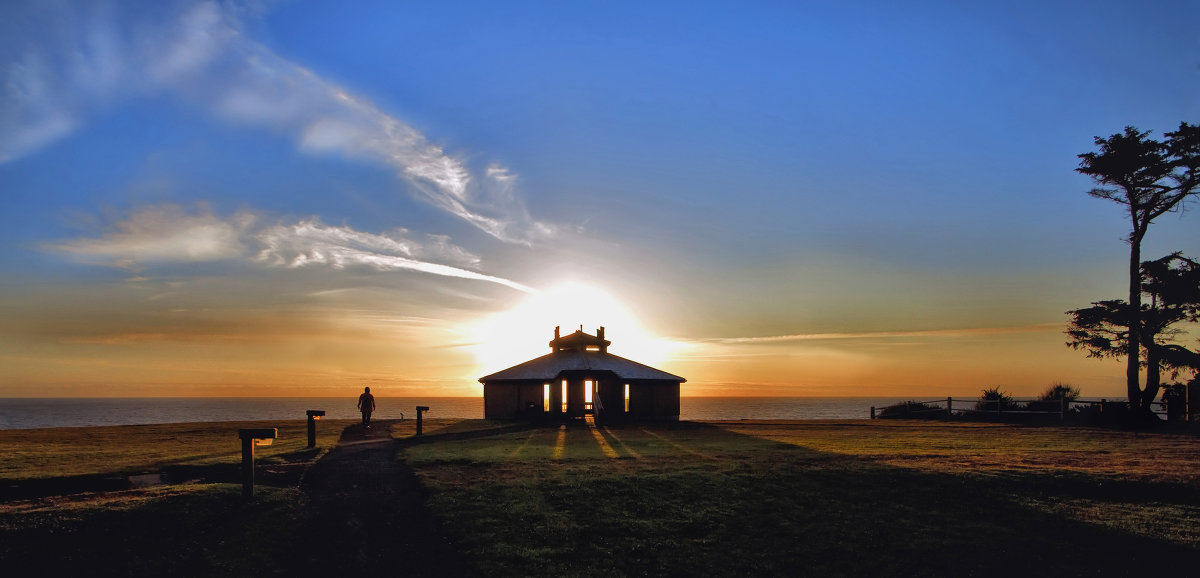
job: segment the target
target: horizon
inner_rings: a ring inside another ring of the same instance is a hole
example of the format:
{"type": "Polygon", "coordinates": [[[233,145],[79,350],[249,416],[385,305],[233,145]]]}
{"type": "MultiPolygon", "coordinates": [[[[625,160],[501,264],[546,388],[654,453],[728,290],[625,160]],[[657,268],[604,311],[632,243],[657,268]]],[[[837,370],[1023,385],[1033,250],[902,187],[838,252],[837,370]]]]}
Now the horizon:
{"type": "MultiPolygon", "coordinates": [[[[989,386],[1028,398],[1061,381],[1094,398],[1126,396],[1122,362],[1092,359],[1066,346],[1067,311],[1125,295],[1128,227],[1119,206],[1087,196],[1094,183],[1074,170],[1094,139],[1133,126],[1160,135],[1200,118],[1199,3],[1174,1],[1148,8],[1110,0],[1082,12],[1043,3],[893,5],[878,2],[731,5],[690,3],[577,5],[465,2],[407,6],[375,1],[336,6],[286,2],[21,2],[0,5],[0,398],[329,397],[367,385],[382,397],[482,397],[477,378],[546,353],[554,328],[606,329],[612,353],[685,377],[681,397],[864,397],[976,397],[989,386]]],[[[1143,245],[1145,259],[1177,251],[1200,257],[1200,216],[1187,213],[1159,218],[1143,245]]]]}

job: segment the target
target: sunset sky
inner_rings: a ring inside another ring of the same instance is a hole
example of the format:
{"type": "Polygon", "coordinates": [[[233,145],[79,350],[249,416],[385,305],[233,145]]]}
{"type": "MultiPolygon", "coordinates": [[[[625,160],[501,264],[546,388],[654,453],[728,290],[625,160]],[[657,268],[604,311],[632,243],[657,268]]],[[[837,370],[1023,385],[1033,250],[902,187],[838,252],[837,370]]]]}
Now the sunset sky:
{"type": "MultiPolygon", "coordinates": [[[[547,352],[554,329],[605,328],[612,352],[688,378],[682,395],[975,396],[988,385],[1031,396],[1057,381],[1078,385],[1086,396],[1124,396],[1122,365],[1088,359],[1064,346],[1065,311],[1124,294],[1127,222],[1117,205],[1086,196],[1093,183],[1073,170],[1094,141],[1130,125],[1159,134],[1200,118],[1200,2],[313,2],[8,1],[0,12],[0,396],[348,396],[366,384],[383,397],[480,395],[478,377],[547,352]]],[[[1191,212],[1165,216],[1152,228],[1142,255],[1200,254],[1200,219],[1191,212]]]]}

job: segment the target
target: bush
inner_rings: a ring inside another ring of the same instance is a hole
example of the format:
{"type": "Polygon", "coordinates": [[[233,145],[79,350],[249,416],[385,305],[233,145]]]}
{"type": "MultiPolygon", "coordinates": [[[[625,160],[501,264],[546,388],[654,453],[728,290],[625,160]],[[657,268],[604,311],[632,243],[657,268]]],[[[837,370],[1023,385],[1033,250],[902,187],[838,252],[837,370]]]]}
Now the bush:
{"type": "Polygon", "coordinates": [[[975,410],[981,412],[1011,410],[1021,409],[1021,405],[1013,401],[1012,396],[1006,392],[1002,391],[999,385],[982,391],[981,399],[976,402],[975,410]]]}
{"type": "Polygon", "coordinates": [[[1056,401],[1064,399],[1068,402],[1076,401],[1081,395],[1079,388],[1060,382],[1055,382],[1042,393],[1039,397],[1039,401],[1056,401]]]}
{"type": "Polygon", "coordinates": [[[1068,406],[1068,411],[1071,411],[1069,404],[1079,398],[1081,393],[1078,388],[1068,384],[1060,382],[1055,382],[1039,395],[1038,400],[1029,403],[1027,408],[1034,411],[1057,412],[1062,411],[1062,406],[1064,399],[1068,406]]]}
{"type": "Polygon", "coordinates": [[[877,418],[937,418],[945,416],[945,408],[921,402],[911,401],[907,401],[898,404],[881,408],[876,415],[877,418]]]}

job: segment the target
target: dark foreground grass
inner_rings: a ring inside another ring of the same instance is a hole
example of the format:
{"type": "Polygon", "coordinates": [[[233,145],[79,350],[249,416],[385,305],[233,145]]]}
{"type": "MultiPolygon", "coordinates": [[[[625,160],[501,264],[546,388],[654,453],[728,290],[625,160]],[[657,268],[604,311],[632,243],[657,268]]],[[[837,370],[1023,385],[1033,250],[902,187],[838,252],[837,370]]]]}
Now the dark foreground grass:
{"type": "Polygon", "coordinates": [[[1200,552],[1193,530],[1200,521],[1195,462],[1182,450],[1154,467],[1132,458],[1143,451],[1200,449],[1195,437],[1117,432],[1112,440],[1118,455],[1090,445],[1106,432],[1055,428],[925,426],[858,424],[768,424],[760,427],[735,424],[605,428],[572,427],[539,429],[408,447],[402,455],[431,490],[433,507],[477,575],[707,575],[1131,575],[1154,571],[1197,572],[1200,552]],[[1020,468],[979,467],[972,460],[1003,463],[1006,436],[1020,468]],[[1085,450],[1106,456],[1095,472],[1078,455],[1085,450]],[[1116,463],[1137,462],[1136,475],[1125,481],[1116,463]],[[1118,506],[1126,512],[1113,516],[1079,512],[1118,506]],[[1041,445],[1040,467],[1026,458],[1041,445]],[[1142,522],[1161,518],[1169,522],[1156,528],[1142,522]],[[1061,468],[1057,456],[1074,456],[1061,468]]]}
{"type": "Polygon", "coordinates": [[[88,494],[7,505],[0,510],[0,558],[5,576],[192,576],[205,577],[285,575],[289,571],[279,553],[288,551],[296,540],[297,490],[261,487],[253,501],[243,502],[240,485],[224,484],[184,485],[110,494],[88,494]]]}
{"type": "MultiPolygon", "coordinates": [[[[777,575],[996,576],[1200,574],[1200,438],[1189,435],[1047,427],[906,422],[838,422],[690,424],[593,428],[583,425],[521,429],[484,421],[433,420],[423,441],[402,441],[399,460],[418,475],[441,529],[461,555],[451,567],[479,576],[777,575]]],[[[310,517],[310,503],[293,478],[276,478],[260,486],[257,499],[243,502],[237,484],[192,482],[116,492],[90,492],[0,500],[0,571],[5,575],[176,576],[229,576],[316,575],[303,561],[324,558],[314,535],[339,535],[359,512],[347,512],[347,521],[310,517]]],[[[191,465],[225,467],[237,458],[237,440],[224,424],[180,424],[179,429],[121,431],[93,428],[0,435],[0,446],[24,458],[8,464],[0,483],[49,483],[38,448],[64,462],[53,471],[66,475],[108,475],[191,465]],[[160,448],[160,437],[174,431],[176,451],[160,448]],[[187,430],[207,440],[185,444],[187,430]],[[123,453],[100,440],[126,442],[123,453]]],[[[303,444],[302,422],[280,432],[287,435],[263,455],[264,470],[305,465],[317,457],[289,444],[303,444]]],[[[321,447],[329,448],[340,429],[322,421],[321,447]]],[[[408,420],[391,430],[401,440],[414,433],[408,420]]],[[[405,542],[384,536],[379,541],[403,550],[405,542]]],[[[404,551],[395,560],[430,555],[404,551]]],[[[412,570],[400,563],[394,575],[412,570]]],[[[355,572],[350,562],[338,572],[355,572]]]]}

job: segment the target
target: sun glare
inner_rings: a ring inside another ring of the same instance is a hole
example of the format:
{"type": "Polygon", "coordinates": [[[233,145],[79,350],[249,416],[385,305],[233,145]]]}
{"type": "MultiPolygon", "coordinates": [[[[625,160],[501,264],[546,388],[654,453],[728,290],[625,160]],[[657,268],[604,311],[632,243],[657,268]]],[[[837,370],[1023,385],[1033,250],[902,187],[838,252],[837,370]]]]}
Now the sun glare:
{"type": "Polygon", "coordinates": [[[550,353],[548,344],[557,325],[564,336],[582,328],[584,332],[594,335],[598,327],[605,326],[606,338],[612,341],[611,353],[653,366],[667,358],[671,348],[670,341],[653,336],[629,309],[608,293],[593,286],[577,283],[568,283],[531,295],[512,309],[494,314],[472,324],[467,330],[473,344],[475,356],[483,373],[490,373],[550,353]]]}

